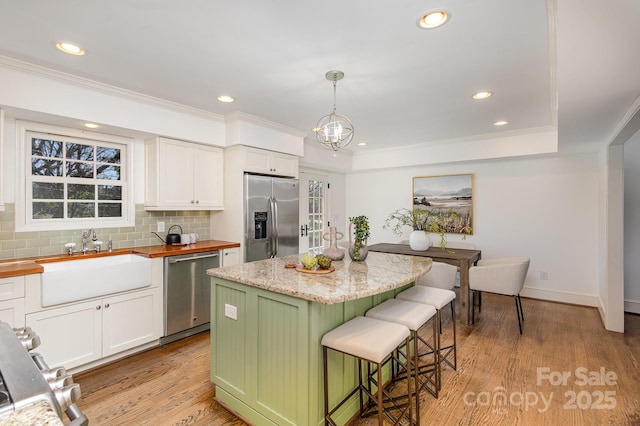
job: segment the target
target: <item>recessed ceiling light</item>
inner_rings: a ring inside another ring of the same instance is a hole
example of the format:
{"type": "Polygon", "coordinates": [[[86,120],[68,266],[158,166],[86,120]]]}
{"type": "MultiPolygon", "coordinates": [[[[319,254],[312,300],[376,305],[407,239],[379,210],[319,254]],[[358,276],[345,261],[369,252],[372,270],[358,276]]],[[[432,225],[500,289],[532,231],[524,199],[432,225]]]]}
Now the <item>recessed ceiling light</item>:
{"type": "Polygon", "coordinates": [[[317,127],[315,127],[310,130],[315,133],[319,131],[321,128],[317,127]]]}
{"type": "Polygon", "coordinates": [[[80,47],[76,45],[70,43],[64,42],[58,42],[57,44],[56,42],[56,47],[63,52],[69,54],[73,55],[80,56],[84,55],[86,52],[80,47]]]}
{"type": "Polygon", "coordinates": [[[365,142],[360,142],[356,145],[361,146],[365,146],[368,144],[365,142]]]}
{"type": "Polygon", "coordinates": [[[234,102],[235,99],[231,96],[225,95],[221,95],[217,97],[218,100],[225,103],[229,103],[234,102]]]}
{"type": "Polygon", "coordinates": [[[492,124],[495,126],[503,126],[508,124],[508,121],[502,120],[498,121],[497,121],[492,124]]]}
{"type": "Polygon", "coordinates": [[[91,129],[94,129],[99,127],[100,126],[94,123],[84,123],[84,126],[91,129]]]}
{"type": "Polygon", "coordinates": [[[478,100],[489,98],[491,95],[492,97],[492,92],[488,91],[481,91],[474,93],[472,96],[473,99],[478,100]]]}
{"type": "Polygon", "coordinates": [[[418,20],[418,26],[423,29],[433,29],[438,27],[442,25],[447,22],[450,18],[451,14],[449,12],[442,10],[434,10],[427,13],[418,20]]]}

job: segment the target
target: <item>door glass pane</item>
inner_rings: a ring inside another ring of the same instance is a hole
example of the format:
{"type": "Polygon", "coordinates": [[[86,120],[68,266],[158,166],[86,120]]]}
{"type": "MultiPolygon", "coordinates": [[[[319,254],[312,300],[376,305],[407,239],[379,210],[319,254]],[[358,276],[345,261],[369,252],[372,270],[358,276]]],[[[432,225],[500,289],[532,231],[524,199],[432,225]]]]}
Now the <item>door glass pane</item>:
{"type": "Polygon", "coordinates": [[[309,180],[309,202],[308,221],[309,227],[308,234],[309,252],[313,254],[317,254],[323,251],[323,243],[322,236],[324,232],[324,224],[325,220],[324,215],[325,191],[325,182],[318,180],[309,180]]]}

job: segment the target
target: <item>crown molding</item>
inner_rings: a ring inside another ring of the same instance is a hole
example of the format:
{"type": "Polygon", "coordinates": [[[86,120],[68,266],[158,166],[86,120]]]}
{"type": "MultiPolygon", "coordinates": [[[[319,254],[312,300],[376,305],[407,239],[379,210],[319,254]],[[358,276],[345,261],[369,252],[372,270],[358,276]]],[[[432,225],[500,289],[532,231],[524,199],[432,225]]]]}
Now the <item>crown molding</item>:
{"type": "Polygon", "coordinates": [[[0,55],[0,66],[17,71],[56,81],[96,91],[166,109],[201,117],[214,121],[224,122],[224,116],[219,114],[188,106],[174,102],[128,90],[82,77],[48,68],[12,58],[0,55]]]}
{"type": "Polygon", "coordinates": [[[225,115],[225,120],[227,123],[238,120],[247,122],[289,134],[296,137],[304,138],[307,134],[307,133],[300,130],[277,123],[249,114],[240,111],[236,111],[229,114],[225,115]]]}

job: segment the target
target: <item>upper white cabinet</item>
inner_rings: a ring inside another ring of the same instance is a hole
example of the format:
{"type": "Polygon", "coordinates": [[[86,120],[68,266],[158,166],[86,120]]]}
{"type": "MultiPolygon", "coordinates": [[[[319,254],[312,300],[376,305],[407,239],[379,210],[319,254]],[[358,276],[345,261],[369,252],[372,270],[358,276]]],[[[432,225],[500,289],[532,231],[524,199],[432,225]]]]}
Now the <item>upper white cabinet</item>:
{"type": "Polygon", "coordinates": [[[244,148],[244,156],[245,164],[244,171],[270,175],[293,177],[298,177],[298,157],[296,156],[271,151],[252,148],[244,148]]]}
{"type": "Polygon", "coordinates": [[[219,148],[159,137],[145,141],[146,184],[145,191],[145,210],[223,210],[223,151],[219,148]]]}

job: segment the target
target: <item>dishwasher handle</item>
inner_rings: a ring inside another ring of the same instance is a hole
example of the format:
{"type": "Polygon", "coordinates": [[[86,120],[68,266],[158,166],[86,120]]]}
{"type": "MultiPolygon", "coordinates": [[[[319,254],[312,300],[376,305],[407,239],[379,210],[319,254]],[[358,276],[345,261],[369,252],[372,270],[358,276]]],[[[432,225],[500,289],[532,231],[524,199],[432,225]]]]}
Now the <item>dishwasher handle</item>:
{"type": "Polygon", "coordinates": [[[170,258],[168,259],[168,263],[172,264],[176,264],[177,263],[191,261],[208,258],[219,257],[218,253],[217,253],[212,254],[185,258],[174,259],[170,258]]]}

